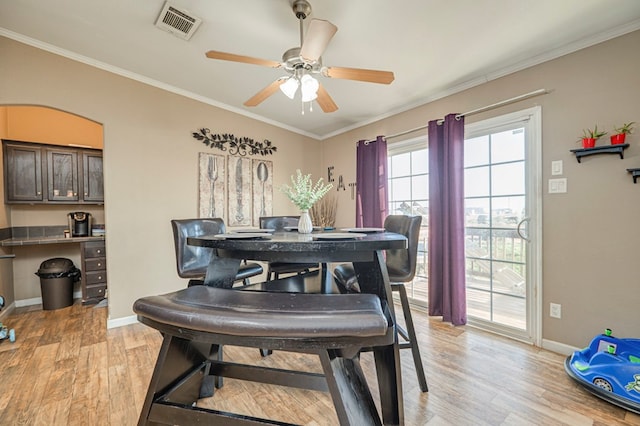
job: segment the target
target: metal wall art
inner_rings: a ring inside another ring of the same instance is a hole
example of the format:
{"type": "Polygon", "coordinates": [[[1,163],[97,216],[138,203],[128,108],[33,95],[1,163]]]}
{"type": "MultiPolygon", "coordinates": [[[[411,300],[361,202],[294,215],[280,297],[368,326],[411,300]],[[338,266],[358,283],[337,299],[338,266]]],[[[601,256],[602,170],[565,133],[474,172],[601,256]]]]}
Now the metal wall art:
{"type": "Polygon", "coordinates": [[[252,178],[251,159],[240,157],[228,157],[228,215],[227,226],[247,226],[252,224],[252,193],[251,189],[252,185],[252,178]]]}
{"type": "Polygon", "coordinates": [[[199,197],[198,214],[200,218],[211,217],[221,217],[229,227],[244,226],[259,226],[259,217],[272,215],[273,185],[273,162],[234,156],[226,156],[204,153],[199,153],[199,197]]]}
{"type": "Polygon", "coordinates": [[[225,199],[226,165],[226,156],[203,153],[199,153],[199,217],[219,217],[225,219],[225,199]]]}
{"type": "Polygon", "coordinates": [[[224,151],[228,150],[229,154],[242,156],[251,155],[259,155],[263,156],[270,155],[277,151],[277,147],[272,145],[272,142],[266,139],[262,143],[247,137],[237,137],[232,134],[212,134],[209,128],[202,128],[197,132],[192,133],[194,138],[200,141],[210,148],[215,148],[224,151]]]}
{"type": "Polygon", "coordinates": [[[254,159],[252,162],[253,190],[253,221],[254,226],[259,226],[259,218],[262,216],[272,216],[273,186],[273,166],[271,161],[267,161],[254,159]]]}

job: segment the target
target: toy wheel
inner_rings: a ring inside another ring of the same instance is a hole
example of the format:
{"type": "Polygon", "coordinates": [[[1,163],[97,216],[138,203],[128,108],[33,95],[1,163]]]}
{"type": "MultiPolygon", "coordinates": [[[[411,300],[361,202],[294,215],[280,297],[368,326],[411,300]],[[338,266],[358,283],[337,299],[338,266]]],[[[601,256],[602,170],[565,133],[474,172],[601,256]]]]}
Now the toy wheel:
{"type": "Polygon", "coordinates": [[[606,380],[602,378],[596,378],[593,380],[593,384],[597,386],[606,391],[611,392],[613,391],[612,385],[606,380]]]}

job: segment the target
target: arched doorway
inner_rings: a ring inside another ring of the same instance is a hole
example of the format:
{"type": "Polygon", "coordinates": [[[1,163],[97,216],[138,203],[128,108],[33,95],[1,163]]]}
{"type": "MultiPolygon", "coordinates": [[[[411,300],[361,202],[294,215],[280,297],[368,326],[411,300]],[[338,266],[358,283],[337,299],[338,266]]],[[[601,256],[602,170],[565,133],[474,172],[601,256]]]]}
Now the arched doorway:
{"type": "MultiPolygon", "coordinates": [[[[0,105],[0,138],[4,141],[15,141],[56,146],[81,150],[102,150],[104,145],[104,133],[102,124],[75,114],[46,106],[28,105],[0,105]]],[[[0,198],[0,237],[2,241],[12,237],[24,238],[41,237],[45,240],[56,237],[56,232],[61,231],[64,238],[63,228],[68,228],[67,213],[74,211],[83,211],[91,213],[94,224],[101,226],[105,224],[104,209],[104,202],[86,203],[81,205],[73,203],[26,203],[18,204],[7,202],[4,179],[5,158],[0,163],[2,168],[0,190],[4,193],[0,198]]],[[[42,261],[52,257],[65,257],[71,259],[78,268],[83,260],[80,254],[80,243],[68,244],[28,244],[21,246],[4,245],[0,247],[0,254],[16,254],[15,259],[0,261],[0,295],[3,295],[9,308],[39,304],[41,299],[39,278],[34,274],[42,261]]],[[[74,298],[83,297],[80,286],[78,282],[74,290],[74,298]]],[[[102,168],[100,156],[100,173],[102,168]]]]}

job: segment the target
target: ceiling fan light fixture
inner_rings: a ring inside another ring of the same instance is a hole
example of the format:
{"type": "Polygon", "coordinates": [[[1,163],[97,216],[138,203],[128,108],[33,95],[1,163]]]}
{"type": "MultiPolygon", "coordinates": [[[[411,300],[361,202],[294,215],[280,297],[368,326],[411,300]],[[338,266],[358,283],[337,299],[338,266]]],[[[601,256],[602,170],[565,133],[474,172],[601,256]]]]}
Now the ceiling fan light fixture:
{"type": "Polygon", "coordinates": [[[280,84],[280,89],[288,98],[293,99],[298,88],[299,84],[298,80],[293,76],[289,78],[281,85],[280,84]]]}
{"type": "Polygon", "coordinates": [[[302,76],[300,84],[301,88],[302,102],[311,102],[317,98],[317,94],[319,87],[319,82],[315,78],[308,74],[302,76]]]}

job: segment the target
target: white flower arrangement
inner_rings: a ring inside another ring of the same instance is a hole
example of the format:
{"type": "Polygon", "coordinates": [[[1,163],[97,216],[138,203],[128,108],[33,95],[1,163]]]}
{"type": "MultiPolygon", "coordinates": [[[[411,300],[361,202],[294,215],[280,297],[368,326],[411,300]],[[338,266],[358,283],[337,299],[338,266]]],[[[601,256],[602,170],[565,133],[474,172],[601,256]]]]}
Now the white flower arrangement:
{"type": "Polygon", "coordinates": [[[323,180],[321,177],[314,185],[311,179],[311,174],[303,175],[299,169],[296,172],[296,176],[291,175],[291,185],[284,184],[280,187],[280,191],[284,193],[300,210],[308,210],[330,190],[334,186],[330,183],[324,185],[323,180]]]}

